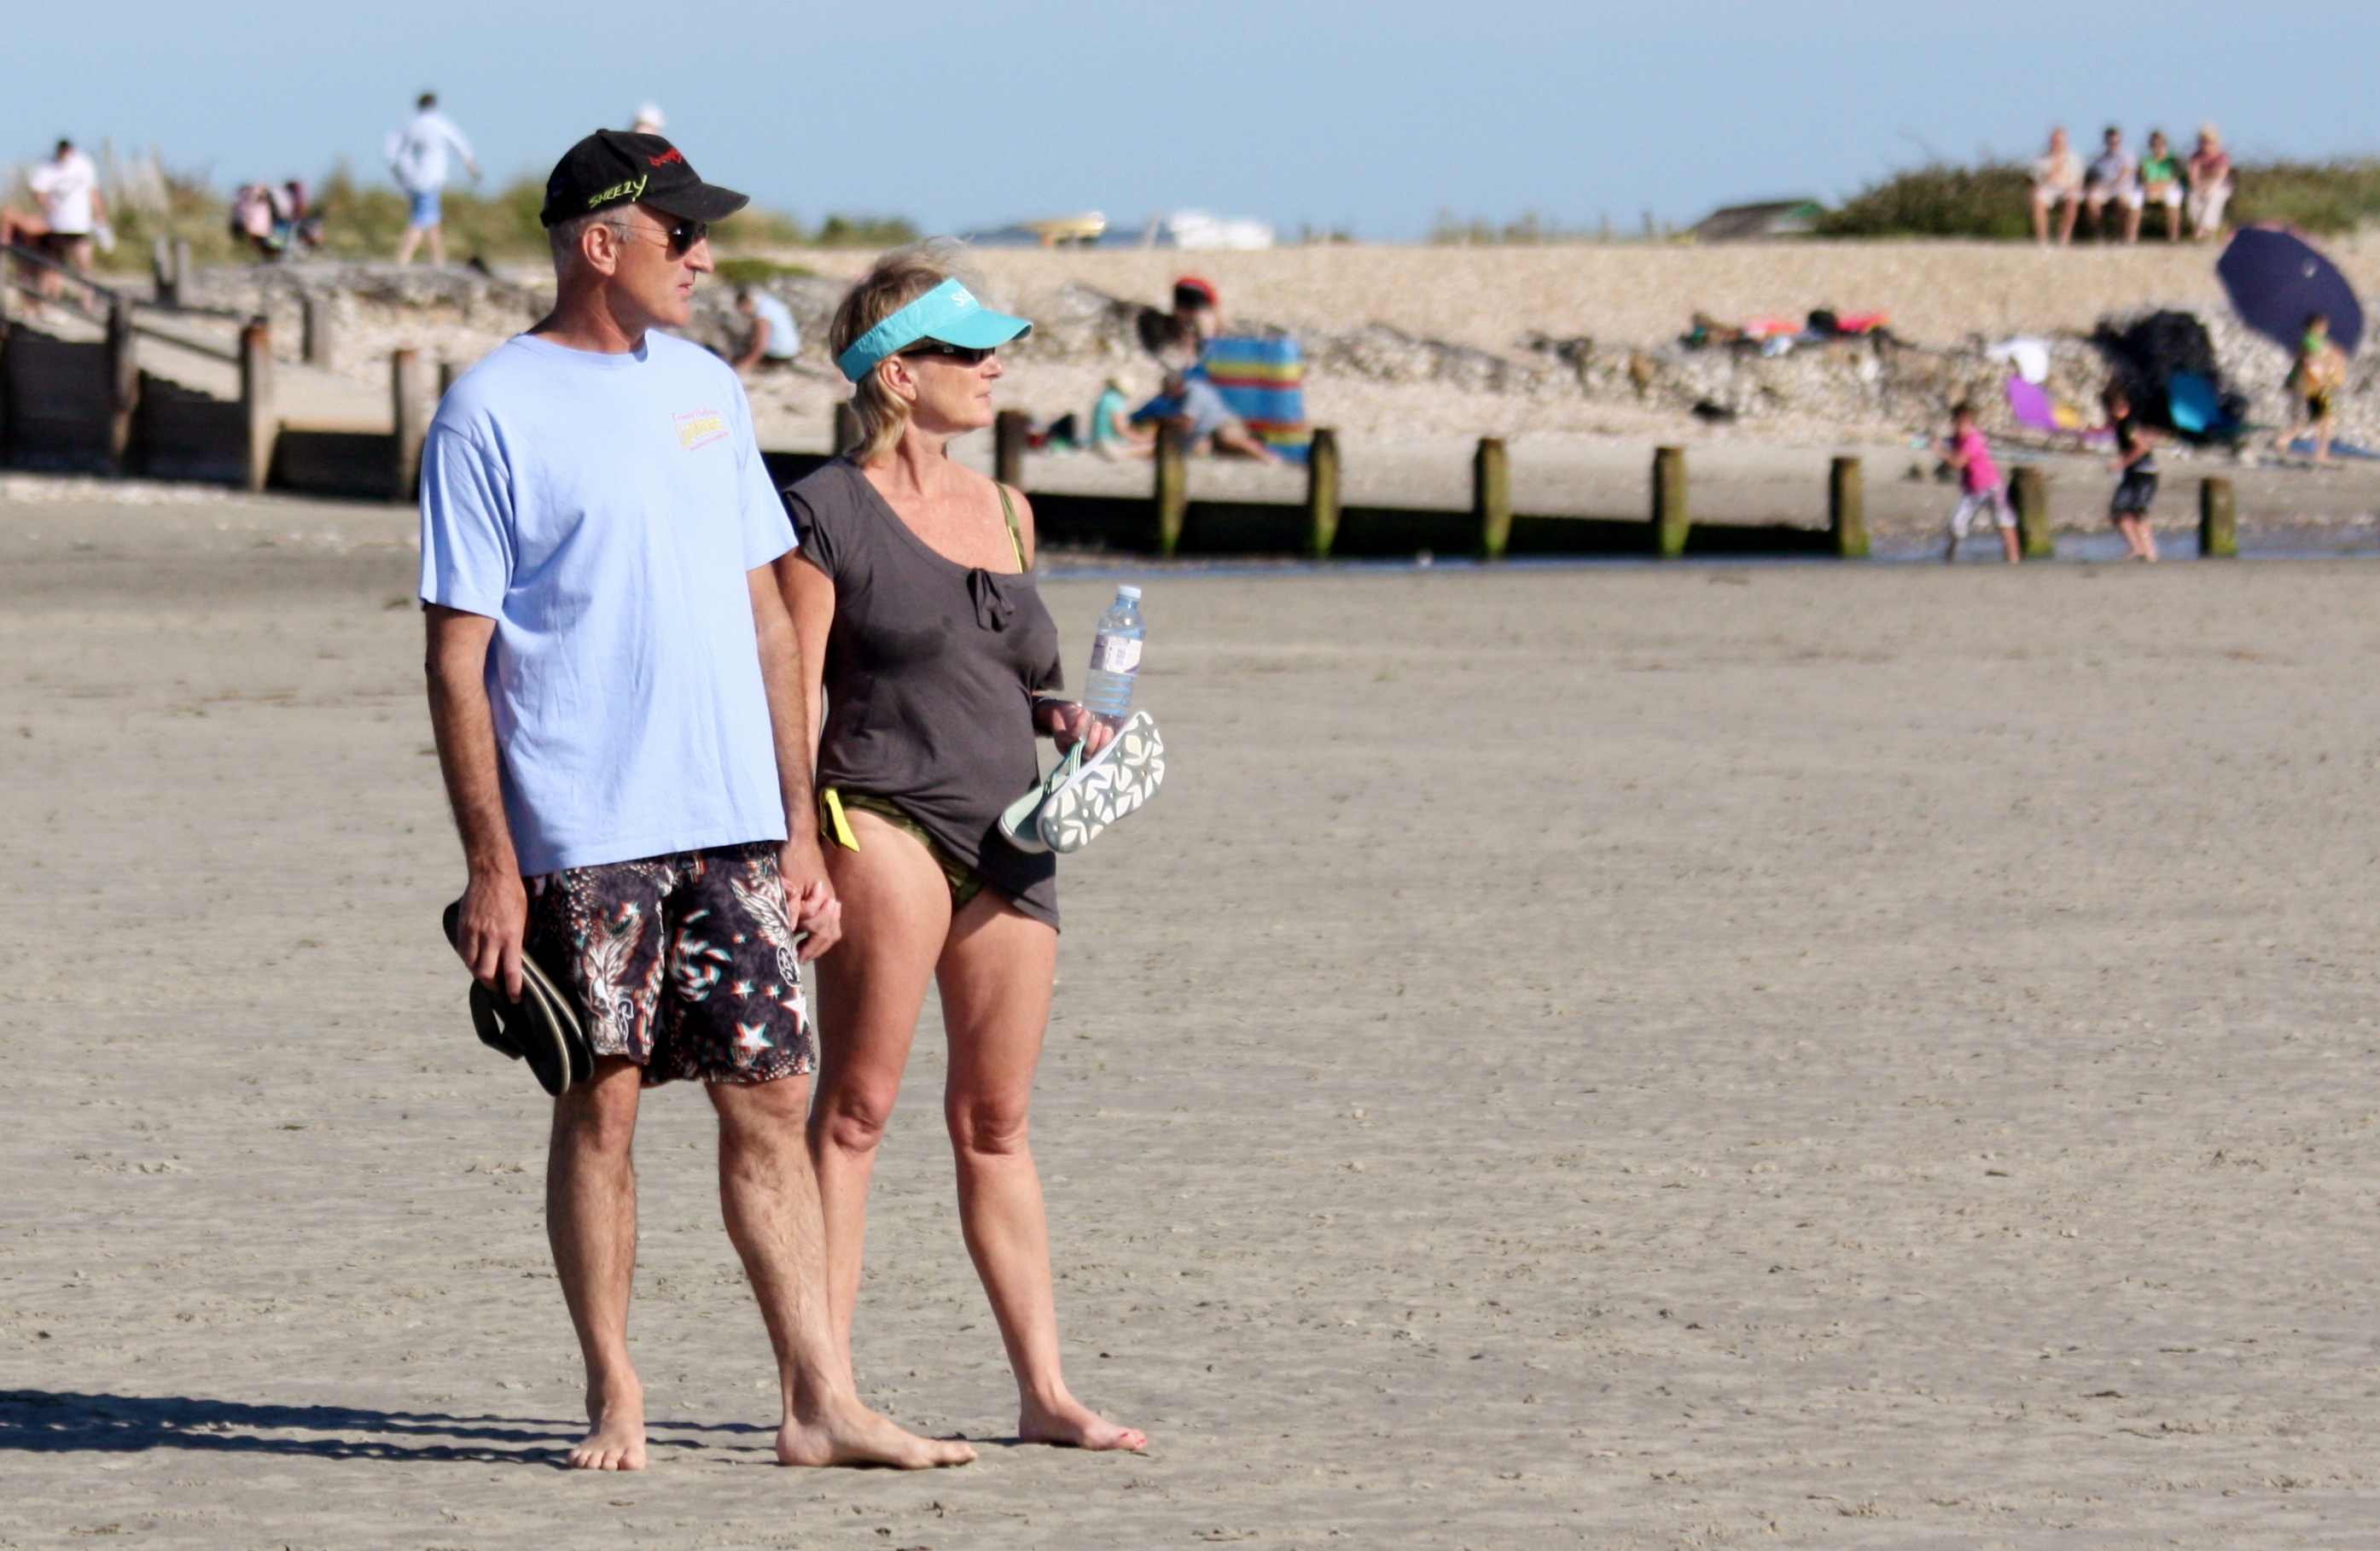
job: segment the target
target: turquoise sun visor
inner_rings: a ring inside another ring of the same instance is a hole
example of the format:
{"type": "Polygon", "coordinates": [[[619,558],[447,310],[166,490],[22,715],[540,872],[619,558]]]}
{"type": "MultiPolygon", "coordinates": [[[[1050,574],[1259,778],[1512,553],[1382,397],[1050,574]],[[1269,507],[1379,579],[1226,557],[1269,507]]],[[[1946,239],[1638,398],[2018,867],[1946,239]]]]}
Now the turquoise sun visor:
{"type": "Polygon", "coordinates": [[[922,340],[930,339],[963,348],[990,349],[1030,333],[1030,322],[987,310],[958,279],[948,279],[883,320],[858,339],[838,358],[838,366],[847,380],[856,384],[885,359],[922,340]]]}

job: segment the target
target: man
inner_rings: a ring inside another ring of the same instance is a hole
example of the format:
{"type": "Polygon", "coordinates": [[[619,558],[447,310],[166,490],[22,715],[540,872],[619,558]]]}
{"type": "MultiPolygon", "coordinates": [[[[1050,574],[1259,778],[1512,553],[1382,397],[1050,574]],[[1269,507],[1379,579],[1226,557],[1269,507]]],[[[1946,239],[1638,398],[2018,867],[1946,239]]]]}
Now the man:
{"type": "MultiPolygon", "coordinates": [[[[47,230],[40,238],[42,249],[55,263],[71,266],[79,275],[88,275],[91,268],[94,234],[106,218],[96,168],[88,156],[77,150],[69,139],[58,140],[53,159],[31,171],[28,182],[41,208],[47,230]]],[[[61,288],[56,272],[44,270],[37,287],[45,298],[58,295],[61,288]]]]}
{"type": "Polygon", "coordinates": [[[2101,154],[2092,162],[2086,175],[2085,209],[2096,235],[2103,242],[2108,236],[2107,217],[2110,204],[2121,211],[2124,240],[2136,241],[2143,201],[2137,163],[2125,145],[2120,128],[2111,125],[2105,131],[2101,154]]]}
{"type": "Polygon", "coordinates": [[[406,127],[390,137],[386,154],[391,170],[408,201],[408,225],[396,254],[396,264],[408,264],[418,244],[426,236],[432,266],[443,265],[442,190],[448,175],[448,152],[459,156],[476,182],[480,174],[470,148],[457,128],[438,112],[435,93],[423,92],[418,100],[416,116],[406,127]]]}
{"type": "Polygon", "coordinates": [[[797,354],[801,338],[788,306],[780,299],[761,287],[748,286],[739,289],[735,310],[751,324],[744,348],[730,363],[740,375],[791,365],[797,354]]]}
{"type": "Polygon", "coordinates": [[[601,130],[575,145],[552,173],[542,212],[557,272],[557,302],[549,316],[483,360],[447,394],[429,433],[420,476],[430,701],[442,767],[468,864],[456,949],[482,985],[516,998],[524,953],[536,957],[578,1005],[597,1061],[555,1104],[547,1182],[548,1236],[587,1368],[590,1432],[569,1457],[574,1468],[635,1470],[646,1462],[641,1389],[625,1345],[637,1222],[630,1150],[641,1087],[686,1077],[704,1081],[719,1119],[722,1208],[775,1348],[783,1409],[776,1452],[783,1463],[961,1464],[974,1457],[966,1446],[916,1437],[862,1406],[827,1315],[817,1190],[803,1137],[812,1044],[795,964],[834,943],[841,916],[814,837],[806,703],[792,633],[769,563],[791,547],[790,527],[761,462],[741,385],[717,356],[659,331],[686,324],[695,283],[711,269],[706,224],[743,206],[746,197],[702,183],[667,140],[601,130]]]}
{"type": "Polygon", "coordinates": [[[1176,425],[1183,434],[1185,451],[1237,454],[1273,466],[1282,461],[1279,454],[1248,430],[1245,422],[1230,409],[1220,390],[1202,374],[1175,371],[1164,377],[1160,393],[1131,416],[1135,425],[1161,421],[1176,425]]]}

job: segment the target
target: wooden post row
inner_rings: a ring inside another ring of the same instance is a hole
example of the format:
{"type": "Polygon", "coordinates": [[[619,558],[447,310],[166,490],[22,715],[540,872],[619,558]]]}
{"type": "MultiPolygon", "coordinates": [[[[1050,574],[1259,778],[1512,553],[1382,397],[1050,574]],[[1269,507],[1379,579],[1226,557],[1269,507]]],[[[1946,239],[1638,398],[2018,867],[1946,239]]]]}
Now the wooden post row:
{"type": "Polygon", "coordinates": [[[269,479],[279,426],[273,386],[273,362],[269,322],[257,315],[242,328],[240,338],[241,400],[246,426],[245,486],[250,490],[262,490],[269,479]]]}
{"type": "Polygon", "coordinates": [[[1512,515],[1507,448],[1501,438],[1481,438],[1475,452],[1473,510],[1480,530],[1480,555],[1488,562],[1502,561],[1508,549],[1512,515]]]}
{"type": "Polygon", "coordinates": [[[306,364],[326,370],[331,367],[334,348],[334,301],[332,296],[310,289],[300,290],[302,326],[302,359],[306,364]]]}
{"type": "Polygon", "coordinates": [[[1022,410],[1003,409],[996,412],[994,426],[994,477],[999,482],[1021,491],[1025,482],[1025,461],[1028,445],[1027,418],[1022,410]]]}
{"type": "Polygon", "coordinates": [[[2223,476],[2209,476],[2200,485],[2199,555],[2205,558],[2236,558],[2239,553],[2236,527],[2236,502],[2231,480],[2223,476]]]}
{"type": "Polygon", "coordinates": [[[163,233],[152,238],[152,252],[153,289],[156,301],[162,306],[171,307],[179,305],[179,275],[174,267],[174,250],[170,239],[163,233]]]}
{"type": "Polygon", "coordinates": [[[1865,558],[1871,552],[1864,518],[1864,474],[1860,459],[1855,457],[1835,457],[1830,463],[1828,492],[1829,530],[1833,554],[1839,558],[1865,558]]]}
{"type": "Polygon", "coordinates": [[[2048,507],[2046,475],[2039,467],[2027,465],[2013,470],[2010,482],[2010,495],[2016,510],[2022,557],[2028,559],[2054,558],[2055,547],[2048,507]]]}
{"type": "Polygon", "coordinates": [[[1307,464],[1306,525],[1308,555],[1315,560],[1328,559],[1334,544],[1341,516],[1340,457],[1334,430],[1318,428],[1312,432],[1307,464]]]}
{"type": "Polygon", "coordinates": [[[1172,557],[1180,543],[1188,506],[1184,437],[1181,426],[1171,418],[1159,420],[1154,461],[1154,495],[1157,510],[1158,545],[1160,556],[1172,557]]]}
{"type": "Polygon", "coordinates": [[[400,504],[414,500],[417,494],[421,451],[426,436],[428,416],[424,380],[418,350],[401,348],[391,354],[391,389],[394,451],[390,499],[400,504]]]}
{"type": "Polygon", "coordinates": [[[1684,552],[1689,527],[1685,455],[1683,447],[1667,446],[1656,448],[1652,466],[1650,526],[1652,552],[1658,558],[1679,558],[1684,552]]]}

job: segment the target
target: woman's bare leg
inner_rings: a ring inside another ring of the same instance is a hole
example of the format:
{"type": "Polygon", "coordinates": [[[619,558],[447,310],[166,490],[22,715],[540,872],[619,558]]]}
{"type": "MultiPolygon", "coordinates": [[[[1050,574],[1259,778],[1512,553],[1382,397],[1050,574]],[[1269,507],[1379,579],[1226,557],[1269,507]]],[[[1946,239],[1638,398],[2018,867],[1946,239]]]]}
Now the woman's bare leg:
{"type": "Polygon", "coordinates": [[[808,1135],[822,1207],[828,1304],[837,1341],[847,1361],[863,1259],[867,1198],[876,1150],[893,1106],[924,995],[950,926],[950,895],[940,867],[915,838],[871,812],[856,809],[848,817],[859,851],[827,846],[831,876],[844,906],[844,933],[840,943],[819,961],[820,1063],[808,1135]]]}
{"type": "Polygon", "coordinates": [[[1047,1021],[1054,976],[1056,933],[987,889],[957,914],[938,967],[950,1052],[945,1112],[956,1160],[961,1218],[967,1246],[987,1292],[1020,1388],[1020,1438],[1099,1449],[1140,1449],[1146,1435],[1103,1419],[1073,1397],[1062,1377],[1044,1203],[1027,1135],[1031,1092],[1047,1021]]]}

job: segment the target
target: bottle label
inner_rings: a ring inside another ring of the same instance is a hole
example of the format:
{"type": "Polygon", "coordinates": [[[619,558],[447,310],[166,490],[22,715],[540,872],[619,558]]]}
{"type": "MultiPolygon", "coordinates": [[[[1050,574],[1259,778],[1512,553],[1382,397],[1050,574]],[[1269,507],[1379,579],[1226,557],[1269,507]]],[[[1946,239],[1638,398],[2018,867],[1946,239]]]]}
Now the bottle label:
{"type": "Polygon", "coordinates": [[[1141,657],[1144,641],[1129,637],[1101,635],[1095,640],[1091,666],[1093,670],[1117,674],[1135,673],[1141,657]]]}

